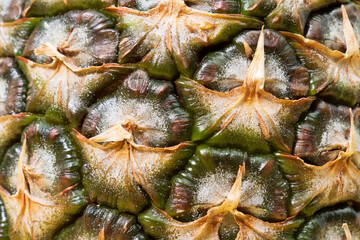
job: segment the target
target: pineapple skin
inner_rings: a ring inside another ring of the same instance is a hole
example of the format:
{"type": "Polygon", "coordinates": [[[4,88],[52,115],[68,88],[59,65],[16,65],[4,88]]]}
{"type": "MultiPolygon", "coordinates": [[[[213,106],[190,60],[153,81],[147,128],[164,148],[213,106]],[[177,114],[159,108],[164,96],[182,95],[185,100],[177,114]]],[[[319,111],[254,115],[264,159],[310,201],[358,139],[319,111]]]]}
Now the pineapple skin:
{"type": "Polygon", "coordinates": [[[359,53],[360,25],[360,4],[356,1],[319,0],[315,1],[229,0],[3,0],[0,4],[0,239],[121,239],[217,240],[260,239],[360,239],[360,57],[359,53]]]}

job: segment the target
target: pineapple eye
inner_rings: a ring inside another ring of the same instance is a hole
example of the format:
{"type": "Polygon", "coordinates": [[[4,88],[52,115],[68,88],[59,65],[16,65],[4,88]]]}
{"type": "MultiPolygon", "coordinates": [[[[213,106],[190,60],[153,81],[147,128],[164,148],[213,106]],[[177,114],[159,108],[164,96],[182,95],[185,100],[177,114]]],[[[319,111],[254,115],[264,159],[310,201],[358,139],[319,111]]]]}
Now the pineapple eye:
{"type": "MultiPolygon", "coordinates": [[[[346,51],[346,46],[344,34],[343,29],[343,19],[341,7],[337,7],[330,11],[325,13],[316,14],[310,19],[305,36],[306,38],[315,40],[321,43],[326,46],[332,50],[338,50],[345,53],[346,51]]],[[[354,32],[358,39],[360,39],[360,11],[357,5],[352,3],[345,5],[345,7],[348,14],[350,22],[351,22],[354,28],[354,32]]]]}
{"type": "Polygon", "coordinates": [[[138,70],[125,79],[116,92],[109,96],[102,99],[90,108],[88,114],[85,118],[82,128],[82,132],[88,137],[92,137],[105,131],[116,124],[120,124],[131,132],[136,143],[154,147],[163,147],[175,145],[190,138],[189,134],[191,126],[191,120],[189,115],[183,108],[176,97],[174,89],[170,82],[155,80],[149,77],[145,71],[138,70]]]}
{"type": "Polygon", "coordinates": [[[90,239],[111,239],[132,240],[136,239],[143,240],[150,239],[148,235],[143,230],[141,226],[137,222],[135,216],[127,213],[121,213],[117,210],[91,204],[87,206],[82,216],[69,226],[63,229],[55,238],[55,240],[67,240],[90,239]],[[104,236],[104,238],[100,237],[104,236]]]}
{"type": "Polygon", "coordinates": [[[360,240],[360,0],[0,0],[0,240],[225,240],[319,240],[360,240]]]}
{"type": "Polygon", "coordinates": [[[10,148],[4,158],[0,166],[1,185],[5,187],[0,188],[1,199],[3,199],[6,211],[9,218],[9,234],[11,239],[52,239],[53,235],[71,219],[72,215],[77,214],[86,203],[84,192],[78,185],[81,179],[80,174],[81,161],[77,155],[77,150],[71,138],[64,128],[53,126],[41,120],[31,124],[25,129],[21,145],[17,144],[10,148]],[[32,221],[36,215],[36,222],[32,221]]]}
{"type": "Polygon", "coordinates": [[[27,101],[26,111],[40,113],[44,113],[50,109],[56,109],[62,116],[60,117],[75,126],[78,126],[83,117],[86,113],[86,109],[95,99],[95,95],[103,89],[115,82],[120,77],[133,71],[132,66],[122,66],[112,63],[107,63],[100,66],[94,66],[81,68],[74,63],[73,58],[60,53],[52,43],[47,43],[42,45],[34,50],[36,54],[43,54],[49,56],[53,60],[50,64],[45,63],[41,64],[32,61],[22,57],[17,58],[17,59],[22,70],[29,81],[29,94],[27,101]]]}
{"type": "Polygon", "coordinates": [[[93,10],[85,11],[72,11],[60,16],[42,19],[29,38],[24,51],[23,56],[39,63],[48,63],[52,61],[51,56],[41,55],[35,55],[34,50],[44,44],[49,43],[57,49],[60,53],[64,55],[77,66],[82,67],[86,67],[100,65],[111,62],[116,62],[117,56],[117,48],[119,35],[117,31],[113,29],[115,23],[101,13],[93,10]]]}
{"type": "Polygon", "coordinates": [[[28,159],[27,165],[29,170],[29,175],[34,177],[43,191],[55,195],[67,188],[78,183],[81,179],[80,174],[81,161],[78,155],[77,150],[72,139],[66,132],[64,128],[60,127],[55,127],[43,121],[37,121],[28,126],[24,131],[27,139],[28,159]]]}
{"type": "MultiPolygon", "coordinates": [[[[260,31],[246,31],[234,38],[233,43],[221,50],[208,54],[202,61],[199,67],[195,73],[194,78],[201,84],[211,89],[219,91],[229,91],[236,87],[243,85],[246,75],[258,42],[260,31]]],[[[264,30],[265,70],[265,81],[264,90],[280,98],[296,98],[306,96],[308,92],[309,76],[307,69],[302,66],[296,58],[295,53],[284,37],[275,31],[271,30],[264,30]]]]}
{"type": "Polygon", "coordinates": [[[28,83],[26,79],[18,69],[15,65],[14,59],[10,58],[0,58],[0,116],[10,114],[14,114],[26,111],[25,110],[27,91],[27,85],[28,83]]]}
{"type": "Polygon", "coordinates": [[[359,214],[353,208],[349,207],[337,207],[339,208],[323,211],[318,213],[313,216],[303,225],[302,229],[298,235],[297,239],[301,240],[305,240],[336,239],[353,239],[348,237],[352,236],[355,237],[360,236],[360,229],[359,214]]]}
{"type": "MultiPolygon", "coordinates": [[[[240,5],[239,1],[235,0],[185,0],[185,4],[190,7],[196,9],[203,11],[217,13],[235,14],[240,12],[240,5]]],[[[160,2],[160,0],[119,0],[118,5],[121,6],[133,8],[143,11],[146,11],[156,7],[160,2]]]]}
{"type": "MultiPolygon", "coordinates": [[[[334,160],[338,157],[339,152],[345,151],[348,146],[350,139],[349,133],[350,129],[350,117],[349,108],[344,106],[336,106],[325,102],[319,99],[314,105],[311,111],[307,113],[303,121],[299,121],[297,128],[297,134],[295,142],[293,154],[300,157],[311,164],[317,165],[321,165],[334,160]]],[[[360,129],[356,129],[358,137],[360,134],[360,129]]]]}
{"type": "Polygon", "coordinates": [[[249,239],[291,239],[296,230],[301,224],[303,220],[297,216],[286,219],[280,222],[267,222],[253,216],[238,211],[237,208],[242,196],[242,179],[246,169],[245,164],[238,166],[238,172],[234,183],[224,201],[210,208],[206,215],[190,222],[181,222],[174,219],[165,212],[158,208],[153,206],[139,214],[139,221],[146,231],[157,239],[170,239],[174,240],[191,239],[219,239],[219,231],[221,236],[228,235],[232,235],[238,231],[237,236],[245,236],[249,239]],[[225,226],[230,228],[225,229],[223,225],[224,221],[230,222],[231,226],[225,226]]]}
{"type": "Polygon", "coordinates": [[[205,145],[200,145],[197,149],[196,154],[188,163],[184,170],[175,175],[172,180],[172,189],[165,209],[168,214],[182,220],[193,220],[205,214],[208,209],[222,203],[227,196],[236,178],[238,166],[245,163],[246,169],[241,188],[242,192],[238,207],[241,211],[265,220],[284,220],[287,216],[288,187],[287,183],[280,172],[272,155],[249,155],[239,150],[226,148],[220,149],[209,147],[205,145]]]}
{"type": "MultiPolygon", "coordinates": [[[[331,31],[341,35],[346,43],[346,53],[331,49],[332,45],[331,43],[334,39],[330,39],[329,46],[320,43],[314,40],[306,38],[298,34],[294,34],[287,32],[281,32],[291,43],[301,61],[310,72],[310,89],[309,94],[316,95],[329,102],[338,104],[342,104],[352,106],[360,102],[360,78],[359,70],[360,63],[358,35],[358,21],[353,21],[353,27],[346,9],[343,4],[342,9],[342,34],[335,27],[331,27],[331,31]]],[[[348,8],[351,14],[353,14],[353,9],[350,4],[348,8]]],[[[325,35],[329,31],[324,31],[325,35]]],[[[330,15],[327,15],[330,21],[330,15]]],[[[319,36],[311,36],[316,38],[319,36]]],[[[316,32],[315,28],[312,29],[316,32]]]]}

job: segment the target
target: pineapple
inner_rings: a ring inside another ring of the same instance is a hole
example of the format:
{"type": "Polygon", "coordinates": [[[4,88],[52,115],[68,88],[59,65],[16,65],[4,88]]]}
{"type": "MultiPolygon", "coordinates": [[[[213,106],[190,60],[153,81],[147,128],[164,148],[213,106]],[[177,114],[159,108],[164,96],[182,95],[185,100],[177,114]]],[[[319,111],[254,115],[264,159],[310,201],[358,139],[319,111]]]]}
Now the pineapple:
{"type": "Polygon", "coordinates": [[[360,4],[356,1],[319,0],[315,1],[231,0],[1,0],[0,8],[0,239],[122,239],[217,240],[250,239],[360,239],[360,4]]]}

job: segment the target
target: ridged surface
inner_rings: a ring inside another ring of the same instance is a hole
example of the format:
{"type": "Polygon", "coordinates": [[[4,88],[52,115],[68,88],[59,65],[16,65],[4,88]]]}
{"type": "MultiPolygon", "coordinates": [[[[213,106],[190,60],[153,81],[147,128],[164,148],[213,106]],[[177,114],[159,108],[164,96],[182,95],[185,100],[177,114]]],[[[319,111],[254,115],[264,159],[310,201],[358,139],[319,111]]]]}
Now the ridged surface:
{"type": "Polygon", "coordinates": [[[0,5],[0,197],[0,239],[167,239],[171,240],[298,239],[360,239],[360,58],[359,51],[360,29],[360,6],[357,1],[315,0],[187,0],[1,0],[0,5]]]}

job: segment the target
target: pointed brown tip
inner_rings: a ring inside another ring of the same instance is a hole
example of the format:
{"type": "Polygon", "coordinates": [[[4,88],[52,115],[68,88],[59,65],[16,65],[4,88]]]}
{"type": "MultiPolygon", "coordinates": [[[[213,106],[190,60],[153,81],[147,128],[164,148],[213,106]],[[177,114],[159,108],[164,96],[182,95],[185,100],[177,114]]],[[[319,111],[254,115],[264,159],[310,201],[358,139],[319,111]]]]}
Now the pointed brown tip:
{"type": "Polygon", "coordinates": [[[349,153],[352,155],[356,150],[356,139],[355,128],[354,117],[352,109],[351,108],[349,109],[350,113],[350,136],[349,149],[349,153]]]}
{"type": "Polygon", "coordinates": [[[347,49],[345,54],[347,55],[345,56],[351,56],[358,55],[359,53],[359,44],[355,34],[351,23],[348,17],[348,15],[345,7],[342,4],[341,9],[342,7],[343,23],[343,28],[345,39],[347,49]]]}
{"type": "Polygon", "coordinates": [[[16,56],[16,59],[20,61],[22,61],[26,63],[29,63],[29,60],[26,58],[20,56],[16,56]]]}
{"type": "Polygon", "coordinates": [[[250,88],[263,89],[265,80],[265,64],[264,43],[264,26],[263,26],[260,33],[256,50],[254,56],[247,73],[244,85],[250,88]]]}
{"type": "Polygon", "coordinates": [[[343,223],[342,228],[344,229],[346,237],[346,240],[351,240],[353,239],[347,223],[343,223]]]}
{"type": "Polygon", "coordinates": [[[98,238],[98,240],[105,240],[105,227],[103,227],[99,233],[98,238]]]}
{"type": "Polygon", "coordinates": [[[123,127],[121,123],[117,123],[105,131],[89,139],[90,141],[95,142],[119,142],[124,140],[128,140],[132,139],[132,134],[123,127]]]}
{"type": "Polygon", "coordinates": [[[81,141],[87,141],[89,140],[74,128],[72,128],[72,129],[74,133],[74,137],[75,135],[76,140],[81,141]]]}

